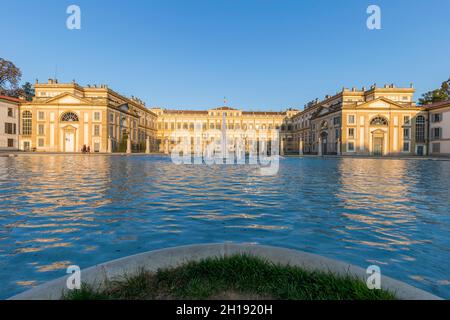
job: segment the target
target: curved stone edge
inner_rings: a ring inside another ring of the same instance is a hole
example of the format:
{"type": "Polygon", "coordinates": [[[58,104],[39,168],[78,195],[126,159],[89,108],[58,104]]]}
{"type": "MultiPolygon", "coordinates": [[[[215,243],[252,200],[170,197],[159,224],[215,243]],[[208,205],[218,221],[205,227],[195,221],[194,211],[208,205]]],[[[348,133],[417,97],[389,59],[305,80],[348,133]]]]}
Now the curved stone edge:
{"type": "MultiPolygon", "coordinates": [[[[342,276],[349,275],[360,279],[365,282],[367,278],[366,270],[340,261],[330,259],[314,254],[290,249],[250,244],[243,244],[226,243],[222,244],[209,244],[191,245],[151,251],[107,262],[82,270],[81,275],[82,282],[100,289],[106,282],[122,277],[126,274],[133,274],[143,268],[149,271],[156,271],[161,268],[168,268],[180,266],[190,261],[197,261],[212,257],[223,257],[238,254],[247,254],[267,259],[275,264],[298,266],[310,271],[314,270],[328,272],[342,276]]],[[[59,300],[66,289],[67,276],[48,282],[10,298],[9,300],[59,300]]],[[[382,275],[381,280],[382,289],[389,291],[399,299],[406,300],[442,300],[441,298],[425,291],[386,276],[382,275]]]]}

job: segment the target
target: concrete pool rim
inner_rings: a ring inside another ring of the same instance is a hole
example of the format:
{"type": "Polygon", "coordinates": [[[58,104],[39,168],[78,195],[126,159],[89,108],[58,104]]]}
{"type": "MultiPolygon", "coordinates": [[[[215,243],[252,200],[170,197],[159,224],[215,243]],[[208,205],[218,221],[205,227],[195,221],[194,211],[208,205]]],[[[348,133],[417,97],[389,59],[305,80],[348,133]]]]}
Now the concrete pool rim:
{"type": "MultiPolygon", "coordinates": [[[[99,287],[106,281],[128,274],[133,274],[143,267],[150,271],[155,271],[161,268],[167,268],[179,266],[189,261],[197,261],[211,257],[221,257],[239,254],[247,254],[263,258],[278,264],[297,266],[310,270],[330,272],[337,275],[350,275],[358,278],[365,282],[368,276],[365,269],[347,263],[323,257],[318,255],[296,250],[269,246],[249,244],[223,243],[219,244],[206,244],[190,245],[150,251],[122,258],[99,264],[81,271],[81,282],[99,287]]],[[[63,291],[67,290],[66,286],[68,275],[45,283],[10,298],[8,300],[59,300],[63,291]]],[[[402,282],[383,275],[381,269],[381,287],[395,294],[398,299],[405,300],[442,300],[442,298],[402,282]]]]}

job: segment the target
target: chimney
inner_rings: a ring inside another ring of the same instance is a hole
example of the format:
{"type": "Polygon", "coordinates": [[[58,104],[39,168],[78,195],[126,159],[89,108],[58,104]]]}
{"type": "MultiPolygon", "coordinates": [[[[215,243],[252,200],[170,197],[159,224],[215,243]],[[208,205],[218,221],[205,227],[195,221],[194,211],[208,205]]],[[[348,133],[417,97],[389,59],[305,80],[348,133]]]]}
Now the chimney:
{"type": "Polygon", "coordinates": [[[53,84],[54,82],[54,80],[52,79],[48,79],[48,84],[53,84]]]}

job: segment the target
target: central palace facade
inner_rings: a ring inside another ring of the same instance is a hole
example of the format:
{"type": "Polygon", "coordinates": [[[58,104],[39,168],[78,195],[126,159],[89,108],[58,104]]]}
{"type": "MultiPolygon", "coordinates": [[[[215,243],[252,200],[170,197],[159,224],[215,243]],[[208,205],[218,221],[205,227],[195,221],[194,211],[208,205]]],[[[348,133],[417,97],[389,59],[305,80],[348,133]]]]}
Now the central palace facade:
{"type": "Polygon", "coordinates": [[[303,110],[290,109],[280,112],[246,111],[224,106],[207,110],[170,110],[159,108],[147,108],[144,102],[134,97],[128,98],[112,90],[105,85],[83,87],[74,82],[61,84],[51,78],[47,83],[35,83],[35,96],[32,101],[20,103],[19,138],[19,149],[28,151],[49,152],[78,152],[87,147],[93,152],[157,152],[170,153],[177,142],[171,137],[175,131],[183,130],[191,136],[199,125],[203,130],[225,130],[229,133],[251,130],[256,132],[277,130],[279,134],[280,154],[307,154],[378,155],[428,155],[428,112],[426,108],[416,105],[413,98],[415,90],[412,86],[407,88],[398,88],[393,85],[379,87],[343,89],[334,95],[308,103],[303,110]]]}

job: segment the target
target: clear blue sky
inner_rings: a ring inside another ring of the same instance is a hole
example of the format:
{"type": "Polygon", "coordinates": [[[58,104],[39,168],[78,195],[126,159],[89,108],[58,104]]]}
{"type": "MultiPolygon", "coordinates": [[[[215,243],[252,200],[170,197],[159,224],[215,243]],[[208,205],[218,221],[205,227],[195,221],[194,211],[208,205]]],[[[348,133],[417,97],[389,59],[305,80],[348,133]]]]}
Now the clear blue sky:
{"type": "Polygon", "coordinates": [[[2,40],[0,47],[0,57],[13,61],[23,72],[23,80],[33,82],[37,78],[42,82],[55,75],[56,65],[59,82],[68,82],[74,79],[81,84],[107,83],[115,90],[126,95],[136,95],[150,104],[170,108],[191,108],[198,109],[220,106],[226,95],[231,106],[255,110],[279,110],[288,107],[301,107],[309,100],[339,91],[343,86],[347,87],[391,83],[406,87],[412,81],[417,89],[416,99],[424,92],[437,87],[450,76],[450,0],[409,1],[405,0],[302,0],[147,0],[137,1],[71,0],[12,1],[0,0],[2,40]],[[366,28],[366,10],[369,4],[378,4],[382,10],[382,30],[372,32],[366,28]],[[77,32],[66,29],[66,8],[71,4],[80,5],[82,12],[82,29],[77,32]]]}

